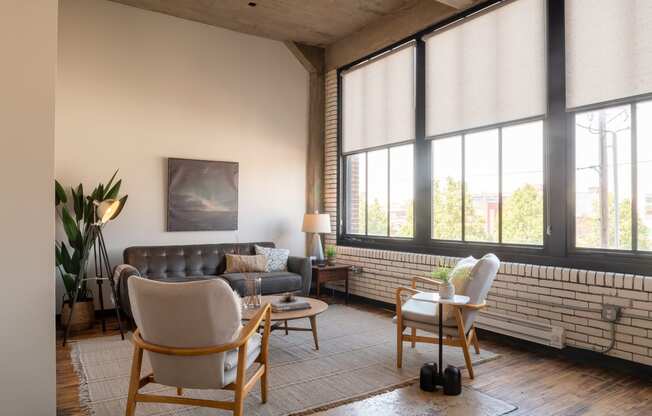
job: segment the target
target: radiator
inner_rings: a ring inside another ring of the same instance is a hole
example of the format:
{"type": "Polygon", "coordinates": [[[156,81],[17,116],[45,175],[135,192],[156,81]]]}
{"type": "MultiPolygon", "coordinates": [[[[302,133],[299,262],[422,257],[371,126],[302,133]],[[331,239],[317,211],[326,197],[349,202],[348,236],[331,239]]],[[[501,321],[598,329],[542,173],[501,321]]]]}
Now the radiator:
{"type": "Polygon", "coordinates": [[[476,318],[475,325],[479,328],[505,335],[561,349],[565,347],[564,328],[544,324],[510,316],[491,312],[481,312],[476,318]]]}

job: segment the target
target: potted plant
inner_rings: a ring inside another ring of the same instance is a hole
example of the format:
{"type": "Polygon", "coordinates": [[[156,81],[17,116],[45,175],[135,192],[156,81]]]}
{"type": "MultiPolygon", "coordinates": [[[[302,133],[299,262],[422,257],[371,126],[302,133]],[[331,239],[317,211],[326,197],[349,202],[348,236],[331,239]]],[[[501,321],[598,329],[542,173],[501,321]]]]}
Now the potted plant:
{"type": "Polygon", "coordinates": [[[449,269],[443,268],[439,268],[431,273],[432,278],[440,281],[441,283],[439,287],[439,295],[441,299],[450,299],[454,297],[455,293],[455,287],[452,282],[452,277],[449,269]]]}
{"type": "MultiPolygon", "coordinates": [[[[89,256],[95,242],[97,233],[91,232],[91,226],[97,221],[95,209],[95,205],[99,202],[111,199],[117,199],[120,190],[121,180],[114,182],[117,170],[106,185],[99,184],[89,195],[85,195],[82,184],[71,188],[70,199],[59,182],[55,180],[55,202],[56,212],[65,232],[65,241],[55,241],[55,262],[59,275],[63,282],[65,290],[64,300],[61,313],[61,319],[62,325],[66,325],[70,317],[72,300],[75,296],[75,282],[79,281],[73,317],[70,323],[71,329],[76,330],[91,328],[94,321],[94,306],[92,293],[88,287],[86,275],[86,268],[89,256]],[[69,201],[73,212],[69,211],[69,201]]],[[[117,217],[126,203],[127,195],[119,199],[120,205],[111,218],[117,217]]]]}
{"type": "Polygon", "coordinates": [[[328,245],[330,246],[327,246],[325,252],[327,259],[327,264],[330,266],[334,266],[335,264],[337,252],[336,251],[336,247],[332,245],[328,245]]]}

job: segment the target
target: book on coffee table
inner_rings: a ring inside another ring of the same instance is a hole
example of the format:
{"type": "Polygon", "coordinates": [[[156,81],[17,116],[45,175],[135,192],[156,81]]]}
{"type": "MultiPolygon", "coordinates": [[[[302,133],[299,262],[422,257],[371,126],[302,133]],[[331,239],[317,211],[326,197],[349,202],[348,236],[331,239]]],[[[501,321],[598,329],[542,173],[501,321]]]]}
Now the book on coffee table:
{"type": "Polygon", "coordinates": [[[295,300],[293,301],[289,302],[277,301],[271,302],[272,312],[285,312],[299,310],[308,309],[311,307],[309,302],[302,300],[295,300]]]}

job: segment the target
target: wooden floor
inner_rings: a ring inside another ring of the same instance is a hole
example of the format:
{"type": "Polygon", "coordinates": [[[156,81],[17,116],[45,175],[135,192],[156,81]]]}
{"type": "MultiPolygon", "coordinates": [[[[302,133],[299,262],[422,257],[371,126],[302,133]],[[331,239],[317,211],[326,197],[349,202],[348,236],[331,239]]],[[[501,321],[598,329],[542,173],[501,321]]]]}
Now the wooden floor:
{"type": "MultiPolygon", "coordinates": [[[[622,415],[633,416],[652,415],[652,374],[621,361],[603,360],[601,356],[565,353],[491,334],[480,334],[481,346],[500,354],[500,358],[475,367],[476,380],[469,380],[464,371],[464,384],[519,407],[510,416],[539,415],[543,416],[562,415],[622,415]]],[[[57,416],[83,415],[78,398],[79,383],[70,359],[70,348],[61,346],[60,333],[56,348],[57,358],[57,416]]],[[[98,323],[94,329],[73,335],[72,340],[103,336],[98,323]]],[[[391,316],[392,312],[363,304],[353,304],[353,306],[391,316]]],[[[106,335],[117,334],[117,321],[111,319],[106,335]]]]}

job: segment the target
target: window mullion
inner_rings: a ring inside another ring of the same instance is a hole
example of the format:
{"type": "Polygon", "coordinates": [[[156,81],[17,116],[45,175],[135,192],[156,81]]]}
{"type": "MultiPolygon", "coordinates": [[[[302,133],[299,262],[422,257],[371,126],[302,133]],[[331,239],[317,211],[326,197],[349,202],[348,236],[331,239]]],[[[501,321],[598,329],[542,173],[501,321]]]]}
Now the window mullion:
{"type": "Polygon", "coordinates": [[[387,153],[387,208],[386,212],[387,224],[386,228],[388,238],[390,235],[390,223],[391,201],[391,151],[389,147],[386,151],[387,153]]]}
{"type": "Polygon", "coordinates": [[[462,171],[461,196],[461,229],[462,233],[461,238],[462,241],[466,241],[465,229],[466,219],[466,206],[465,208],[466,200],[465,198],[466,194],[466,162],[465,158],[466,156],[466,152],[465,139],[466,135],[463,134],[461,137],[461,145],[462,149],[461,154],[462,161],[462,166],[461,173],[462,171]]]}
{"type": "Polygon", "coordinates": [[[368,199],[369,191],[368,187],[369,183],[368,176],[369,171],[368,166],[368,153],[366,152],[364,153],[365,159],[365,236],[368,236],[368,207],[369,197],[368,199]]]}
{"type": "Polygon", "coordinates": [[[499,183],[498,192],[498,242],[500,245],[503,241],[502,235],[503,233],[503,147],[502,149],[503,144],[502,135],[503,130],[502,127],[498,129],[498,171],[498,179],[499,183]]]}
{"type": "Polygon", "coordinates": [[[430,240],[432,227],[432,181],[430,144],[425,139],[425,84],[426,80],[425,43],[420,39],[416,41],[415,82],[415,133],[414,156],[414,186],[413,207],[414,231],[413,236],[416,242],[427,245],[430,240]]]}
{"type": "Polygon", "coordinates": [[[548,29],[547,34],[547,78],[548,116],[546,128],[548,167],[545,177],[546,201],[549,205],[549,214],[546,220],[550,227],[549,232],[545,236],[544,246],[548,254],[555,256],[565,256],[567,252],[567,204],[575,199],[569,200],[568,189],[574,189],[568,174],[572,158],[567,159],[567,153],[572,150],[572,144],[568,139],[565,81],[565,37],[564,14],[565,8],[564,1],[549,0],[547,6],[548,29]]]}
{"type": "Polygon", "coordinates": [[[638,164],[637,147],[638,143],[637,136],[637,103],[631,103],[631,133],[630,137],[631,157],[631,202],[632,207],[631,212],[631,233],[632,239],[631,246],[633,251],[638,251],[638,169],[638,164]]]}

